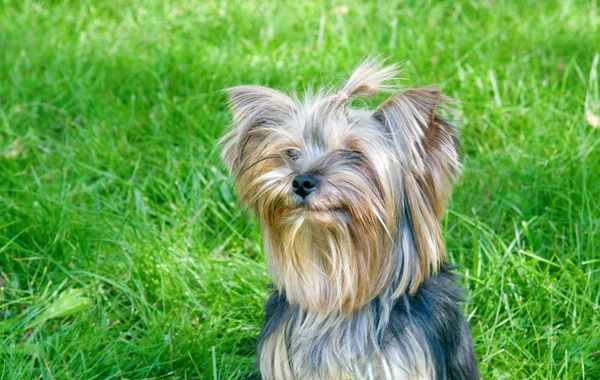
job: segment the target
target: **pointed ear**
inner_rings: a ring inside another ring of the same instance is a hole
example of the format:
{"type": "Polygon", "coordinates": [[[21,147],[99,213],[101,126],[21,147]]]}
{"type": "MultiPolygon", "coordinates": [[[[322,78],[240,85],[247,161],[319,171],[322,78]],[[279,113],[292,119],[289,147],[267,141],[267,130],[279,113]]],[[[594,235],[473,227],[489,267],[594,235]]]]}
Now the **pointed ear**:
{"type": "Polygon", "coordinates": [[[248,152],[254,151],[268,136],[274,129],[289,120],[293,114],[294,106],[293,100],[281,92],[265,87],[248,85],[230,88],[226,90],[229,96],[229,105],[233,118],[231,129],[220,141],[224,146],[221,157],[229,170],[235,170],[244,159],[248,152]]]}
{"type": "Polygon", "coordinates": [[[459,141],[457,129],[440,115],[437,111],[441,103],[446,103],[450,100],[443,97],[438,89],[430,87],[412,89],[391,97],[374,113],[374,117],[384,124],[400,153],[405,158],[407,174],[413,175],[419,183],[424,198],[432,209],[439,220],[443,214],[446,202],[451,193],[452,182],[460,172],[459,151],[459,141]]]}
{"type": "Polygon", "coordinates": [[[391,97],[375,111],[374,117],[382,123],[393,140],[403,169],[405,199],[404,206],[404,216],[406,227],[410,228],[420,260],[420,275],[424,276],[437,271],[445,255],[445,251],[440,228],[440,220],[444,213],[446,204],[451,192],[452,183],[460,171],[458,134],[456,128],[436,112],[441,103],[449,102],[437,89],[429,87],[409,90],[391,97]]]}

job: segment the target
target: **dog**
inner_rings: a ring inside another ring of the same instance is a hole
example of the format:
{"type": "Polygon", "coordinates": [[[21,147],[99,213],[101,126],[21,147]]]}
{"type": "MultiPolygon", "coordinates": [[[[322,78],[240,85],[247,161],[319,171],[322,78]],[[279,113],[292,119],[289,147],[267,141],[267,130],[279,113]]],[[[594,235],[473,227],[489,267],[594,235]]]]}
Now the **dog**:
{"type": "Polygon", "coordinates": [[[360,64],[340,89],[322,89],[301,98],[254,84],[227,89],[233,121],[230,131],[222,138],[222,159],[234,177],[239,199],[258,219],[263,236],[267,266],[274,283],[273,292],[265,305],[264,322],[258,340],[257,363],[262,379],[406,379],[467,380],[480,378],[468,323],[460,307],[464,297],[445,261],[446,255],[440,224],[453,182],[460,172],[458,129],[443,116],[449,112],[444,106],[450,102],[436,88],[426,87],[398,92],[393,85],[399,68],[373,57],[360,64]],[[380,92],[392,92],[391,96],[374,110],[350,107],[352,99],[371,97],[380,92]]]}

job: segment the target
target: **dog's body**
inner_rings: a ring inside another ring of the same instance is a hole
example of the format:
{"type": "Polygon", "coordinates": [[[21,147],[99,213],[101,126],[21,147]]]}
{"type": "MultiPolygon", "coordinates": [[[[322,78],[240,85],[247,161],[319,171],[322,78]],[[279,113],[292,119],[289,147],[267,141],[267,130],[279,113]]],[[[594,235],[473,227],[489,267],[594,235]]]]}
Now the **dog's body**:
{"type": "Polygon", "coordinates": [[[337,315],[324,317],[288,303],[284,294],[275,291],[267,303],[265,310],[265,322],[259,338],[259,362],[264,379],[415,379],[462,380],[479,378],[469,330],[464,315],[458,305],[461,295],[450,274],[444,268],[439,274],[426,280],[413,296],[403,295],[391,305],[384,305],[376,298],[349,320],[337,315]]]}
{"type": "Polygon", "coordinates": [[[459,171],[457,134],[454,127],[435,111],[444,99],[434,88],[411,90],[391,97],[374,111],[352,109],[347,106],[348,98],[372,96],[396,76],[395,67],[384,68],[371,59],[361,65],[339,93],[320,92],[302,101],[264,87],[240,86],[229,90],[235,128],[225,137],[224,160],[235,176],[240,198],[257,216],[264,234],[266,259],[277,289],[266,305],[265,321],[259,340],[258,362],[262,377],[268,379],[479,379],[478,372],[466,319],[459,308],[460,292],[444,266],[445,251],[439,223],[451,190],[451,182],[459,171]]]}

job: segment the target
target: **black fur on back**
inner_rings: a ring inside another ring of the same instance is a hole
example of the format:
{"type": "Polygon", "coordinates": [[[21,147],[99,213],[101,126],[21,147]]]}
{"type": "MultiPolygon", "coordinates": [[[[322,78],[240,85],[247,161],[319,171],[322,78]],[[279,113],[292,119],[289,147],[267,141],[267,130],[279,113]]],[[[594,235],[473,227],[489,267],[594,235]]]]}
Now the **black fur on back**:
{"type": "Polygon", "coordinates": [[[476,379],[480,378],[474,353],[471,334],[464,314],[459,305],[463,300],[462,290],[456,284],[455,276],[451,274],[449,269],[444,268],[437,276],[431,277],[425,281],[414,296],[403,295],[394,306],[389,328],[398,341],[402,341],[402,333],[408,321],[413,322],[429,351],[432,362],[435,367],[436,380],[457,380],[476,379]]]}

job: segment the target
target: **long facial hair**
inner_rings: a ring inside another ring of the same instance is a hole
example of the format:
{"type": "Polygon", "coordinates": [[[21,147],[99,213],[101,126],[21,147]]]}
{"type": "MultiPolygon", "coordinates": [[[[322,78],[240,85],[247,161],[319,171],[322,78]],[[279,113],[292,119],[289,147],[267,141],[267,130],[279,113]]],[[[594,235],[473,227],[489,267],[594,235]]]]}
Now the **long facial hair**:
{"type": "Polygon", "coordinates": [[[421,88],[394,94],[374,111],[350,108],[347,99],[372,96],[381,91],[395,91],[389,84],[396,78],[396,66],[383,67],[381,63],[371,59],[359,66],[340,91],[320,91],[301,100],[267,88],[256,86],[239,86],[228,90],[233,118],[232,130],[223,138],[223,160],[234,175],[240,199],[257,216],[263,232],[267,263],[277,288],[286,295],[290,303],[323,315],[338,313],[346,315],[358,310],[377,297],[395,298],[406,292],[414,293],[426,277],[437,272],[445,255],[439,221],[444,212],[453,179],[460,171],[456,129],[435,111],[445,100],[435,88],[421,88]],[[293,194],[291,183],[294,177],[305,172],[319,177],[320,185],[304,200],[293,194]]]}

